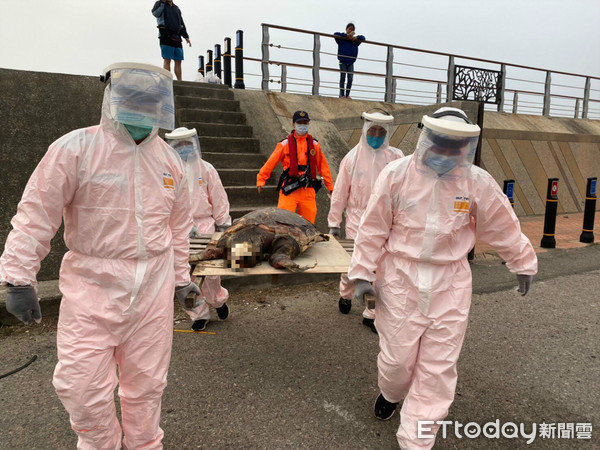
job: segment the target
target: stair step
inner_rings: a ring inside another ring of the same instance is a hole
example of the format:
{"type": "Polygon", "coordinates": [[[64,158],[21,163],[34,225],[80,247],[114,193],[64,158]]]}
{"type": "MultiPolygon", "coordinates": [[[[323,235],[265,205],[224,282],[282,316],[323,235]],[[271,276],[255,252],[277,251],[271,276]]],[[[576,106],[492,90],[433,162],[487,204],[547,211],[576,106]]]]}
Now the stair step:
{"type": "Polygon", "coordinates": [[[218,173],[222,182],[223,186],[252,186],[256,184],[256,177],[260,168],[248,168],[226,169],[222,168],[218,169],[218,173]]]}
{"type": "Polygon", "coordinates": [[[265,161],[265,157],[261,154],[241,153],[214,153],[202,151],[202,158],[212,164],[218,171],[222,169],[237,169],[250,168],[258,171],[265,161]]]}
{"type": "Polygon", "coordinates": [[[210,163],[219,171],[226,169],[246,169],[251,168],[258,173],[258,172],[265,162],[265,157],[259,153],[211,153],[202,151],[202,159],[210,163]]]}
{"type": "Polygon", "coordinates": [[[193,109],[188,109],[182,108],[177,111],[177,115],[179,122],[185,123],[186,122],[207,123],[240,124],[246,124],[246,118],[245,113],[239,112],[193,109]]]}
{"type": "Polygon", "coordinates": [[[235,111],[239,112],[240,108],[239,105],[239,101],[235,100],[207,98],[203,98],[191,96],[181,96],[177,95],[175,98],[175,104],[177,109],[194,109],[207,110],[230,111],[235,111]]]}
{"type": "Polygon", "coordinates": [[[185,126],[189,129],[194,128],[196,129],[199,137],[215,137],[219,138],[228,137],[244,137],[251,138],[253,134],[253,130],[251,126],[246,125],[232,124],[204,123],[191,122],[180,122],[181,126],[185,126]]]}
{"type": "Polygon", "coordinates": [[[234,95],[232,91],[226,88],[225,89],[218,87],[212,87],[217,85],[199,84],[185,85],[174,85],[174,96],[187,96],[203,98],[222,99],[230,100],[234,99],[234,95]]]}
{"type": "MultiPolygon", "coordinates": [[[[200,136],[199,140],[203,154],[204,152],[217,153],[252,153],[259,154],[260,148],[259,140],[254,138],[230,137],[212,137],[200,136]]],[[[266,159],[262,156],[263,159],[259,166],[259,167],[263,165],[266,159]]]]}
{"type": "Polygon", "coordinates": [[[264,186],[261,190],[260,194],[255,186],[225,186],[225,190],[230,201],[235,200],[235,207],[239,207],[241,208],[251,206],[255,209],[261,207],[276,206],[278,202],[278,193],[275,186],[264,186]]]}

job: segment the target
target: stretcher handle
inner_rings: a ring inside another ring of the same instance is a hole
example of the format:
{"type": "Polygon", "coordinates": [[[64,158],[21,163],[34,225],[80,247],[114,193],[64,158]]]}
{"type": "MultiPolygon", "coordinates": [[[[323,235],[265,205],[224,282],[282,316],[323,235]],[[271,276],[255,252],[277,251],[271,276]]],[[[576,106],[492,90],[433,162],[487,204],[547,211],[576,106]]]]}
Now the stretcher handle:
{"type": "Polygon", "coordinates": [[[363,297],[365,302],[366,308],[370,310],[374,310],[375,308],[376,298],[377,297],[370,294],[364,294],[364,296],[363,297]]]}

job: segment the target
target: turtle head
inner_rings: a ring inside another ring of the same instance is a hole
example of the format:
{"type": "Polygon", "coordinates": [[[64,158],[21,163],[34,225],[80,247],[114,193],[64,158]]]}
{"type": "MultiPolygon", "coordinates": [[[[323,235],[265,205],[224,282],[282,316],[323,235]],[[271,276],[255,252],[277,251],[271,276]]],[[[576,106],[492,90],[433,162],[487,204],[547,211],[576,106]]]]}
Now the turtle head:
{"type": "Polygon", "coordinates": [[[261,259],[260,249],[256,246],[249,242],[240,242],[242,243],[237,243],[227,250],[227,267],[231,268],[234,272],[239,272],[246,268],[250,268],[256,266],[261,259]]]}

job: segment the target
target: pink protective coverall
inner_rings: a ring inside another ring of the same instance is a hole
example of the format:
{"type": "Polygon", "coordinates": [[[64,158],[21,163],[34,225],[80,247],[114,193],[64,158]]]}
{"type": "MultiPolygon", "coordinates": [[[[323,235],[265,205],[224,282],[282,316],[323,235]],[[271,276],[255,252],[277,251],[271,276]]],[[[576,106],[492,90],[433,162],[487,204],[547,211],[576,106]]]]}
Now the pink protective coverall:
{"type": "MultiPolygon", "coordinates": [[[[194,185],[191,200],[194,225],[200,234],[212,234],[215,230],[215,225],[224,226],[231,226],[231,220],[227,195],[216,169],[209,163],[197,157],[193,163],[198,165],[199,179],[194,185]]],[[[206,276],[202,285],[202,296],[206,303],[202,303],[192,310],[186,311],[192,320],[210,319],[210,312],[208,304],[218,308],[228,301],[229,295],[227,290],[221,286],[220,276],[206,276]]]]}
{"type": "MultiPolygon", "coordinates": [[[[365,210],[375,181],[383,169],[388,163],[404,156],[401,150],[389,146],[389,137],[386,137],[386,143],[376,150],[367,145],[366,132],[369,126],[365,126],[359,142],[341,161],[337,178],[331,198],[330,210],[328,216],[328,224],[330,228],[340,228],[342,221],[342,215],[345,209],[346,216],[345,233],[347,239],[355,239],[362,214],[365,210]]],[[[354,292],[354,283],[349,280],[347,274],[342,274],[339,287],[340,296],[345,299],[352,299],[354,292]]],[[[364,308],[363,317],[370,319],[375,319],[374,311],[364,308]]]]}
{"type": "Polygon", "coordinates": [[[58,360],[53,381],[58,396],[69,413],[72,428],[77,433],[79,449],[162,448],[163,431],[159,426],[162,393],[166,385],[173,333],[173,299],[175,286],[189,284],[189,231],[192,225],[187,182],[179,155],[157,135],[157,128],[138,146],[124,127],[110,118],[107,89],[105,93],[100,125],[73,131],[54,142],[33,173],[26,187],[0,262],[0,279],[18,285],[35,284],[40,262],[49,252],[51,240],[64,218],[64,239],[69,250],[64,257],[60,272],[61,303],[57,337],[58,360]],[[119,383],[124,438],[115,410],[114,390],[119,383]]]}
{"type": "Polygon", "coordinates": [[[496,182],[486,171],[474,166],[464,171],[461,177],[439,177],[433,171],[417,170],[417,153],[389,164],[378,178],[357,235],[353,257],[348,273],[351,280],[361,279],[373,282],[379,300],[376,305],[376,324],[380,339],[380,352],[378,356],[378,383],[382,394],[390,403],[403,402],[397,436],[400,447],[410,449],[430,449],[436,439],[417,439],[417,420],[439,421],[445,417],[453,400],[457,378],[456,366],[467,326],[472,289],[470,268],[466,256],[476,242],[475,224],[478,238],[494,247],[505,261],[510,271],[518,274],[533,275],[537,272],[537,258],[529,240],[521,232],[519,223],[507,199],[496,182]]]}

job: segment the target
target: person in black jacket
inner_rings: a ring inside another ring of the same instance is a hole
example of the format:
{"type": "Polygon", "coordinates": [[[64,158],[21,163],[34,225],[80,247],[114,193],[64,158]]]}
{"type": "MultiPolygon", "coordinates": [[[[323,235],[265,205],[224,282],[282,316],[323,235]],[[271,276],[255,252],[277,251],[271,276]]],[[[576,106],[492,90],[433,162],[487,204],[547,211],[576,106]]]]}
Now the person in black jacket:
{"type": "Polygon", "coordinates": [[[174,62],[174,70],[177,80],[181,80],[181,62],[184,58],[182,44],[182,37],[191,48],[191,42],[184,23],[180,8],[174,4],[172,0],[157,0],[152,9],[152,14],[156,17],[159,30],[159,39],[164,69],[170,71],[171,63],[172,59],[174,62]]]}

